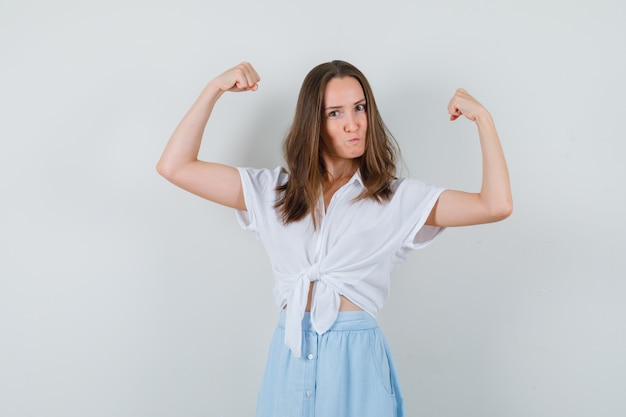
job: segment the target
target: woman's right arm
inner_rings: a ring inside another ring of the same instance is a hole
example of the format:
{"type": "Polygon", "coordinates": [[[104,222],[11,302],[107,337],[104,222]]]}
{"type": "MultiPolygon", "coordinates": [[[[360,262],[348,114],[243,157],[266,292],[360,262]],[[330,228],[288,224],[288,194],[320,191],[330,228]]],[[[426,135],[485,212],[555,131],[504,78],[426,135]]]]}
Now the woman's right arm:
{"type": "Polygon", "coordinates": [[[242,210],[246,209],[240,176],[236,168],[218,163],[198,160],[198,155],[204,130],[215,104],[224,92],[256,91],[260,79],[254,68],[248,63],[244,62],[228,70],[208,83],[198,98],[181,121],[170,138],[157,165],[158,173],[174,184],[190,192],[214,202],[230,207],[242,210]]]}

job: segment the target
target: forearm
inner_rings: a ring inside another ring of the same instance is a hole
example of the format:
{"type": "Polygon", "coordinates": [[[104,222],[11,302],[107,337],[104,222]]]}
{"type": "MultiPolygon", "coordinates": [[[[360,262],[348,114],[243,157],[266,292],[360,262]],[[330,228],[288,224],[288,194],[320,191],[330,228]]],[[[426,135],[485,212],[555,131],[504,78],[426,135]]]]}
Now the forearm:
{"type": "Polygon", "coordinates": [[[214,81],[210,81],[206,86],[176,128],[168,141],[157,165],[157,169],[160,174],[167,178],[175,176],[177,171],[186,165],[197,160],[205,127],[209,119],[215,104],[223,92],[214,81]]]}
{"type": "Polygon", "coordinates": [[[505,218],[512,212],[512,198],[509,174],[504,154],[495,126],[493,119],[487,110],[484,109],[476,115],[475,122],[477,126],[480,142],[482,157],[482,182],[480,194],[480,198],[488,211],[496,218],[505,218]]]}

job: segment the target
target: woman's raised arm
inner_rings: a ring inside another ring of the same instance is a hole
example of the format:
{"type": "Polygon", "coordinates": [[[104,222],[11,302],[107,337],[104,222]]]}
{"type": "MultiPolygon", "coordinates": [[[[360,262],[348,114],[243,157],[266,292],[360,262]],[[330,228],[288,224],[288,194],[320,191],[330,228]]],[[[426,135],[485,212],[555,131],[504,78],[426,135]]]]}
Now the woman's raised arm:
{"type": "Polygon", "coordinates": [[[218,163],[198,160],[198,155],[205,127],[215,104],[224,92],[256,91],[260,79],[254,68],[248,63],[244,62],[228,70],[208,83],[198,98],[175,129],[166,146],[157,165],[158,173],[174,184],[194,194],[220,204],[242,210],[246,210],[240,176],[236,168],[218,163]]]}
{"type": "Polygon", "coordinates": [[[508,217],[512,211],[513,204],[508,170],[504,155],[493,120],[489,112],[475,99],[463,89],[458,89],[448,105],[448,111],[452,121],[463,116],[476,123],[478,130],[482,155],[482,185],[479,193],[471,193],[454,190],[446,190],[440,196],[428,219],[427,224],[445,227],[471,225],[499,221],[508,217]]]}

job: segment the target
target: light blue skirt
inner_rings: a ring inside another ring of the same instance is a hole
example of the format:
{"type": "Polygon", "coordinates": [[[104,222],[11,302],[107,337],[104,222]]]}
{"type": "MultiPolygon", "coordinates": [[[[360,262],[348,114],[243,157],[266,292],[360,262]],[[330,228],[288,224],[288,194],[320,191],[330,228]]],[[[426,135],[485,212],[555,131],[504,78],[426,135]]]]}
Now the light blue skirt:
{"type": "Polygon", "coordinates": [[[284,342],[285,311],[282,311],[272,341],[257,405],[256,417],[404,417],[403,402],[395,367],[385,338],[373,317],[367,312],[340,312],[336,321],[328,331],[319,336],[313,329],[307,312],[303,320],[302,358],[295,358],[284,342]]]}

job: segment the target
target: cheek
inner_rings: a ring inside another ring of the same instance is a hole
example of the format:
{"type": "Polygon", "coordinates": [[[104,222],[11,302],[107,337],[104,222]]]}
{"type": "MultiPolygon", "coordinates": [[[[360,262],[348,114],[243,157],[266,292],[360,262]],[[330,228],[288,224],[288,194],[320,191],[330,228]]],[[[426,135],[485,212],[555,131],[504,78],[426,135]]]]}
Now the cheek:
{"type": "Polygon", "coordinates": [[[332,124],[327,121],[322,123],[320,132],[322,137],[324,140],[328,140],[332,135],[332,124]]]}
{"type": "Polygon", "coordinates": [[[331,124],[326,124],[322,129],[322,139],[323,139],[325,143],[330,144],[334,141],[337,136],[336,127],[331,124]]]}
{"type": "Polygon", "coordinates": [[[366,114],[364,114],[361,121],[361,125],[363,130],[367,130],[368,126],[368,119],[366,114]]]}
{"type": "Polygon", "coordinates": [[[334,148],[334,141],[332,133],[326,130],[321,133],[320,142],[321,146],[327,150],[334,148]]]}

